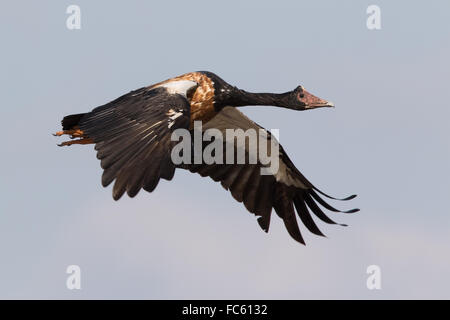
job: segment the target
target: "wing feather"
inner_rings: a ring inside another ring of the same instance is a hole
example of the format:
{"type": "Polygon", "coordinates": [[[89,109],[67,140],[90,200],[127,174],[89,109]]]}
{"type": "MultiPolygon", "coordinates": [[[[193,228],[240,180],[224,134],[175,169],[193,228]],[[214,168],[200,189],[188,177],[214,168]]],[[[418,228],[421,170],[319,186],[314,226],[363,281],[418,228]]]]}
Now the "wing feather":
{"type": "Polygon", "coordinates": [[[164,87],[151,89],[143,88],[131,92],[103,106],[96,108],[91,112],[84,115],[79,122],[80,129],[90,138],[94,141],[97,152],[97,158],[101,160],[101,166],[104,170],[102,177],[102,185],[107,186],[115,180],[113,191],[113,198],[117,201],[126,191],[130,197],[134,197],[142,187],[148,191],[153,191],[160,178],[170,180],[174,177],[175,167],[170,158],[170,153],[174,143],[170,139],[173,130],[180,128],[189,128],[190,114],[190,105],[184,94],[169,93],[164,87]],[[170,116],[176,113],[176,117],[170,116]]]}
{"type": "MultiPolygon", "coordinates": [[[[264,166],[258,157],[256,164],[228,164],[203,164],[181,165],[182,168],[198,173],[202,176],[209,176],[215,181],[220,181],[223,187],[231,192],[232,196],[239,202],[243,202],[248,211],[258,216],[258,222],[261,228],[267,232],[269,228],[271,212],[273,208],[277,214],[283,221],[290,236],[300,243],[305,244],[295,214],[296,210],[301,221],[311,233],[321,236],[324,236],[312,218],[311,213],[323,221],[330,224],[337,224],[329,218],[317,204],[316,201],[331,211],[340,211],[328,205],[314,190],[317,190],[311,182],[304,177],[294,165],[280,145],[279,160],[280,168],[278,172],[273,175],[262,175],[261,170],[264,166]]],[[[223,140],[226,140],[226,129],[253,129],[257,130],[264,129],[249,119],[236,108],[225,107],[217,116],[202,126],[204,131],[211,128],[219,129],[223,134],[223,140]]],[[[247,161],[249,157],[248,143],[241,147],[234,145],[235,156],[238,148],[245,148],[247,161]]],[[[226,145],[232,141],[222,141],[224,148],[224,159],[226,159],[226,145]]],[[[267,139],[276,139],[267,132],[267,139]]],[[[358,209],[353,209],[345,212],[354,212],[358,209]]],[[[265,137],[258,135],[258,139],[265,137]]]]}

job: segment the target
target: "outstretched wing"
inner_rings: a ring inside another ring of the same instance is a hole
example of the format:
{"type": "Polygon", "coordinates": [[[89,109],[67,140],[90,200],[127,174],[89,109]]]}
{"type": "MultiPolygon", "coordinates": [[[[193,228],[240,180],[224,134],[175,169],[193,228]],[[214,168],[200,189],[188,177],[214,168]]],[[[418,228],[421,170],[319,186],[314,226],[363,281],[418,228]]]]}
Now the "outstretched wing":
{"type": "Polygon", "coordinates": [[[175,168],[170,157],[172,145],[170,138],[172,131],[178,128],[189,128],[190,112],[190,105],[185,96],[186,91],[197,85],[194,81],[189,83],[185,84],[184,93],[180,94],[163,87],[153,88],[142,88],[131,92],[82,116],[78,123],[78,127],[82,130],[84,136],[92,140],[95,144],[95,148],[98,152],[97,156],[101,161],[101,166],[104,170],[102,177],[102,185],[107,186],[115,180],[113,191],[113,199],[118,200],[126,191],[130,197],[134,197],[142,188],[150,192],[154,190],[161,178],[171,180],[174,174],[175,168]]]}
{"type": "MultiPolygon", "coordinates": [[[[256,163],[249,165],[249,142],[240,145],[234,141],[227,141],[226,129],[253,129],[258,131],[262,129],[266,134],[257,134],[259,147],[261,139],[266,139],[265,143],[269,144],[271,139],[276,138],[248,118],[236,108],[226,107],[211,120],[202,126],[203,131],[214,128],[222,131],[223,159],[226,159],[226,144],[234,145],[233,151],[236,156],[239,148],[243,148],[246,154],[246,164],[220,164],[216,163],[210,164],[184,164],[180,167],[199,173],[202,176],[209,176],[215,181],[220,181],[223,187],[231,192],[232,196],[239,202],[243,202],[248,211],[258,216],[258,222],[262,229],[267,232],[269,227],[272,208],[274,208],[279,217],[283,220],[289,234],[296,240],[304,244],[297,221],[295,211],[308,230],[317,235],[324,236],[312,218],[311,213],[321,220],[329,224],[337,224],[327,216],[318,204],[331,211],[350,213],[358,211],[358,209],[343,211],[338,210],[328,204],[319,196],[317,192],[329,197],[314,187],[295,167],[281,146],[279,146],[279,166],[277,171],[272,174],[261,175],[261,168],[268,166],[266,161],[261,161],[258,154],[256,163]]],[[[352,196],[345,199],[335,199],[338,200],[349,200],[356,196],[352,196]]]]}

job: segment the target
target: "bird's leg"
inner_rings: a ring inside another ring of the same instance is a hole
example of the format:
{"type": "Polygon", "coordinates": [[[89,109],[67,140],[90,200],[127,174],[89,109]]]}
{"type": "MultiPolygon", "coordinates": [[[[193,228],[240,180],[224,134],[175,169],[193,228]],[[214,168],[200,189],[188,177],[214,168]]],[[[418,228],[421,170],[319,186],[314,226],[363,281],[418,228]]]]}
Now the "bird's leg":
{"type": "Polygon", "coordinates": [[[73,144],[91,144],[95,142],[91,139],[85,136],[83,131],[77,128],[74,128],[74,129],[59,131],[54,134],[54,136],[56,136],[69,135],[72,140],[63,142],[60,144],[57,145],[59,146],[69,146],[73,144]],[[79,139],[74,139],[76,138],[81,138],[79,139]]]}
{"type": "Polygon", "coordinates": [[[78,129],[73,129],[69,130],[65,130],[56,132],[54,135],[55,136],[70,135],[71,137],[71,139],[73,139],[77,137],[83,137],[84,132],[82,130],[78,129]]]}
{"type": "Polygon", "coordinates": [[[91,144],[95,142],[92,139],[88,138],[81,138],[83,139],[72,140],[63,142],[60,144],[57,145],[60,146],[69,146],[75,144],[91,144]]]}

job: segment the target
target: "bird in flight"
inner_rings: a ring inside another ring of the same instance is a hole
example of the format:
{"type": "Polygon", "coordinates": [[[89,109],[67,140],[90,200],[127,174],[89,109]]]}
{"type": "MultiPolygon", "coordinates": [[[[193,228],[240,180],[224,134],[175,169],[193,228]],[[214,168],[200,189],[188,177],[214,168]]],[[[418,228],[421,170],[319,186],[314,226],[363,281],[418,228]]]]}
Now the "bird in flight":
{"type": "MultiPolygon", "coordinates": [[[[195,134],[195,122],[202,121],[201,131],[215,129],[225,134],[214,137],[225,146],[232,144],[231,150],[248,156],[250,152],[249,143],[237,144],[234,137],[229,138],[224,132],[229,129],[245,131],[249,129],[259,130],[265,133],[257,137],[258,143],[263,139],[265,143],[277,141],[274,136],[244,115],[236,107],[261,105],[281,107],[296,110],[307,110],[324,107],[334,107],[332,103],[312,95],[301,86],[285,93],[250,93],[229,84],[212,72],[201,71],[189,73],[132,91],[104,105],[95,108],[91,112],[69,115],[62,119],[62,131],[56,132],[56,136],[68,135],[71,139],[59,145],[66,146],[77,144],[94,144],[103,170],[101,184],[105,187],[114,182],[113,197],[116,201],[126,192],[132,198],[142,189],[152,193],[160,179],[171,180],[177,168],[197,173],[204,177],[208,176],[230,191],[235,200],[243,203],[248,211],[256,215],[258,224],[268,233],[272,208],[282,220],[290,236],[300,243],[305,244],[297,222],[296,213],[306,228],[315,235],[324,236],[313,219],[311,213],[324,222],[330,224],[337,224],[325,214],[324,209],[335,212],[352,213],[360,209],[341,211],[328,204],[323,197],[335,200],[352,200],[356,195],[341,199],[331,197],[314,186],[295,166],[280,145],[278,152],[278,169],[263,175],[261,169],[269,166],[259,158],[242,163],[191,161],[175,164],[171,156],[176,142],[170,137],[178,129],[183,129],[191,135],[195,134]]],[[[202,142],[201,153],[207,146],[202,142]]]]}

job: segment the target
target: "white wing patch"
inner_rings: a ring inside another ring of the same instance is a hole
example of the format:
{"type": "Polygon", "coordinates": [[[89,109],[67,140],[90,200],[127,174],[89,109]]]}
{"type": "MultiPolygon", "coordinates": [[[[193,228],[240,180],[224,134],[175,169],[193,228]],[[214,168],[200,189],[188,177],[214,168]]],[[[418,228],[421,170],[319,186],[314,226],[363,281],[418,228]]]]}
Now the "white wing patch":
{"type": "Polygon", "coordinates": [[[299,180],[294,177],[291,171],[281,159],[280,158],[279,168],[278,172],[274,175],[276,179],[276,181],[281,182],[288,186],[293,186],[304,189],[308,188],[299,180]]]}
{"type": "Polygon", "coordinates": [[[166,89],[169,94],[179,94],[185,97],[186,97],[188,91],[193,88],[199,85],[198,84],[198,83],[193,81],[187,80],[178,80],[174,81],[170,81],[162,84],[156,87],[162,87],[166,89]]]}
{"type": "Polygon", "coordinates": [[[168,117],[168,128],[170,129],[173,125],[174,124],[176,119],[181,116],[183,115],[183,109],[179,109],[178,111],[173,110],[175,109],[170,109],[166,114],[168,117]]]}
{"type": "MultiPolygon", "coordinates": [[[[219,129],[225,135],[226,129],[243,129],[244,131],[250,128],[257,130],[264,129],[256,124],[236,108],[232,107],[225,107],[211,120],[202,126],[204,130],[212,128],[219,129]]],[[[283,183],[288,186],[293,186],[305,189],[307,188],[301,180],[296,177],[294,172],[289,167],[280,156],[279,161],[278,171],[273,173],[276,180],[283,183]]],[[[262,135],[258,135],[258,139],[262,139],[262,138],[267,139],[268,135],[262,135]]],[[[271,139],[279,140],[274,135],[271,135],[271,139]]],[[[267,148],[270,148],[269,144],[267,148]]],[[[258,141],[259,146],[259,140],[258,141]]]]}

